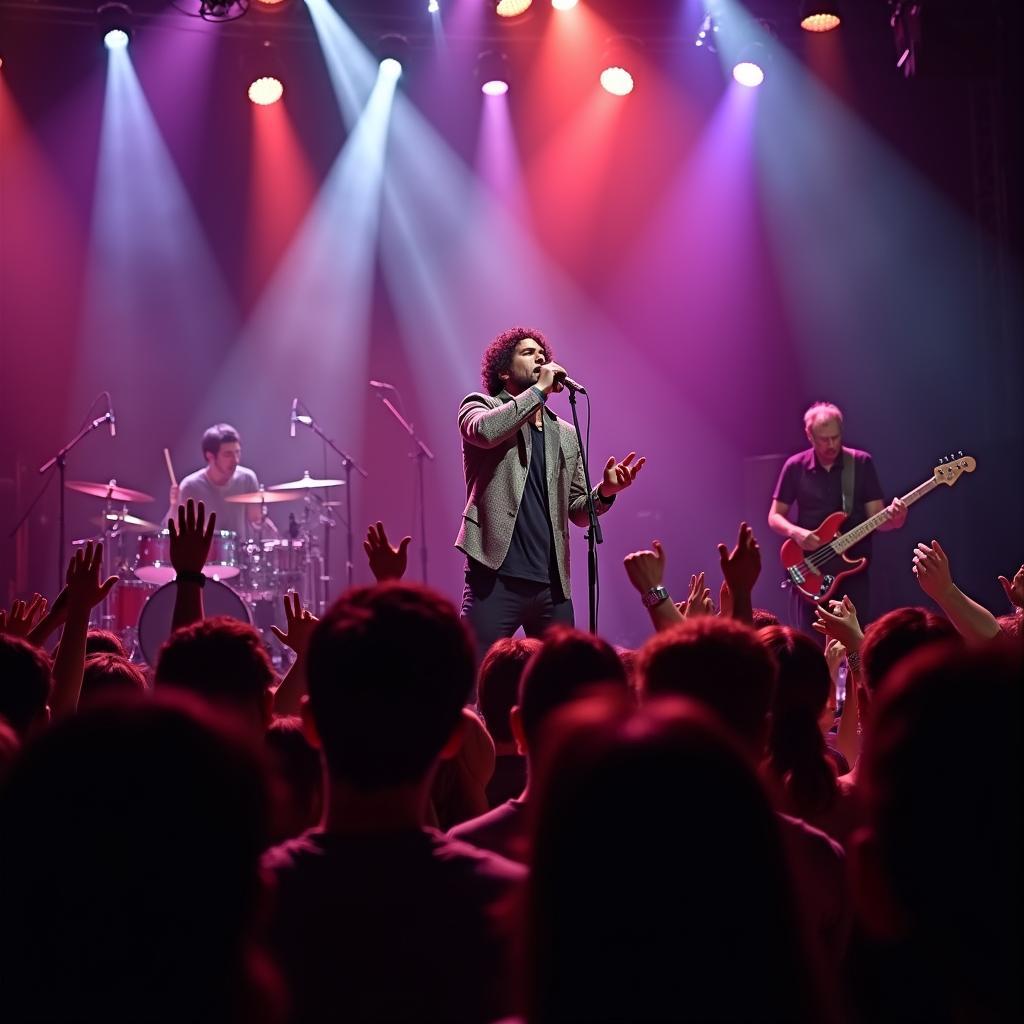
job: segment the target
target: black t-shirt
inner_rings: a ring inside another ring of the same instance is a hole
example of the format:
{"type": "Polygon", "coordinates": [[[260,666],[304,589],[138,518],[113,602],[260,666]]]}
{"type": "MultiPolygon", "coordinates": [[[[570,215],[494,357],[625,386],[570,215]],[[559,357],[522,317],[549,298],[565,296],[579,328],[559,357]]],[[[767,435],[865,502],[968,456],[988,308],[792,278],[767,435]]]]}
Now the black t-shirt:
{"type": "MultiPolygon", "coordinates": [[[[532,437],[528,474],[507,556],[498,571],[499,575],[548,584],[552,582],[553,535],[549,516],[544,432],[530,422],[532,437]]],[[[557,429],[554,424],[548,423],[544,429],[557,429]]]]}
{"type": "Polygon", "coordinates": [[[507,982],[507,930],[502,910],[525,876],[523,867],[425,828],[383,835],[347,836],[313,830],[266,853],[263,864],[275,877],[276,889],[270,930],[272,951],[287,983],[292,1004],[291,1021],[492,1021],[515,1009],[507,982]]]}
{"type": "MultiPolygon", "coordinates": [[[[796,505],[796,515],[791,510],[786,516],[799,527],[812,530],[818,527],[827,516],[842,509],[842,482],[843,460],[839,458],[830,470],[823,468],[811,448],[790,457],[783,466],[772,498],[789,506],[796,505]]],[[[843,452],[853,457],[855,466],[852,511],[843,528],[845,533],[866,519],[865,503],[885,499],[871,455],[864,451],[844,447],[843,452]]],[[[850,550],[856,554],[866,554],[870,546],[870,536],[850,550]]]]}

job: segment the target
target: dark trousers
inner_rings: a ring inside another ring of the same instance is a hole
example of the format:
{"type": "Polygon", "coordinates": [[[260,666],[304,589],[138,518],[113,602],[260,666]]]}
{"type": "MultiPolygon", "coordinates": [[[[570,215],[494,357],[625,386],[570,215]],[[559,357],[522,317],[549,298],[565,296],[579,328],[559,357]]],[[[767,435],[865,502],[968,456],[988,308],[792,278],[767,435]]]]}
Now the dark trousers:
{"type": "Polygon", "coordinates": [[[559,586],[553,587],[549,584],[502,576],[492,571],[475,569],[467,572],[461,614],[476,639],[478,665],[496,640],[513,635],[520,626],[529,637],[540,637],[548,626],[554,623],[575,624],[571,598],[562,597],[559,586]]]}

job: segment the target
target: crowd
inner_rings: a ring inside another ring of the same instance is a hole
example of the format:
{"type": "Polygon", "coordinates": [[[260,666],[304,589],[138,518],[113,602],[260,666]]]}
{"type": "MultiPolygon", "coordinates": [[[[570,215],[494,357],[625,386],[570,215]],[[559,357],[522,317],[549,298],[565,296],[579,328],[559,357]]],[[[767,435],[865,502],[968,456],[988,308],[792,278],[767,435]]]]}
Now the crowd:
{"type": "MultiPolygon", "coordinates": [[[[478,659],[469,631],[448,599],[403,579],[407,542],[392,547],[380,522],[369,530],[364,548],[378,584],[349,590],[319,620],[292,594],[278,638],[295,656],[279,679],[258,631],[232,619],[204,617],[202,572],[215,523],[190,501],[171,528],[171,560],[178,577],[173,631],[154,666],[133,665],[116,635],[90,628],[90,616],[117,581],[101,579],[101,546],[79,549],[52,604],[37,595],[0,613],[0,1016],[4,1021],[211,1022],[427,1021],[534,1024],[571,1021],[1005,1021],[1019,1019],[1020,700],[1024,566],[1002,584],[1015,612],[999,618],[960,591],[940,543],[917,545],[911,569],[934,609],[905,607],[864,625],[848,597],[816,611],[818,638],[783,625],[751,604],[761,556],[750,527],[717,552],[723,581],[715,601],[706,574],[693,574],[686,599],[651,606],[652,636],[634,652],[563,624],[538,639],[500,639],[478,659]]],[[[641,595],[668,583],[666,550],[657,542],[625,558],[626,579],[641,595]]]]}

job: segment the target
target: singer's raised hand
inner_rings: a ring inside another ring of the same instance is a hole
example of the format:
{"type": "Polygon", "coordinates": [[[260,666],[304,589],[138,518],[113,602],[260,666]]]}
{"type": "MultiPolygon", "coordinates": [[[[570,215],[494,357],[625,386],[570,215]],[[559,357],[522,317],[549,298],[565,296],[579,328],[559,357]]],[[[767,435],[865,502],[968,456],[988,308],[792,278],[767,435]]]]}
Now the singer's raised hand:
{"type": "Polygon", "coordinates": [[[614,457],[610,457],[604,468],[603,479],[598,488],[599,497],[608,498],[631,485],[646,462],[645,457],[636,458],[636,452],[631,452],[622,460],[617,463],[614,457]]]}

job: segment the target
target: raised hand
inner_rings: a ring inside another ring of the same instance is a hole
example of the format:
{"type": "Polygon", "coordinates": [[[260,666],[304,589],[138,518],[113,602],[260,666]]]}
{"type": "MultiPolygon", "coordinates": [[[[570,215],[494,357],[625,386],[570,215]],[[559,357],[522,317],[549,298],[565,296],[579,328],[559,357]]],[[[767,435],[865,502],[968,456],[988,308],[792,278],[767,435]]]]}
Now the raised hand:
{"type": "Polygon", "coordinates": [[[847,595],[840,601],[830,601],[830,611],[820,606],[815,607],[816,620],[811,624],[814,629],[830,638],[838,639],[849,652],[859,651],[863,638],[863,632],[858,620],[855,605],[847,595]]]}
{"type": "Polygon", "coordinates": [[[824,653],[825,657],[834,686],[838,678],[839,669],[846,654],[846,648],[839,640],[833,637],[827,640],[824,653]]]}
{"type": "Polygon", "coordinates": [[[602,497],[607,498],[631,485],[646,461],[645,457],[636,458],[636,452],[631,452],[622,460],[617,463],[614,457],[609,457],[603,472],[603,479],[598,488],[598,492],[602,497]]]}
{"type": "Polygon", "coordinates": [[[207,522],[204,502],[198,501],[198,509],[191,497],[184,506],[178,505],[177,524],[173,518],[168,520],[170,557],[171,563],[177,573],[201,573],[208,557],[216,522],[216,512],[211,512],[207,522]]]}
{"type": "Polygon", "coordinates": [[[23,638],[28,638],[37,624],[46,615],[47,601],[39,593],[35,593],[29,602],[18,600],[14,601],[9,614],[0,608],[0,633],[23,638]]]}
{"type": "Polygon", "coordinates": [[[631,553],[626,556],[623,563],[629,580],[641,595],[645,595],[651,589],[663,584],[666,561],[666,556],[659,540],[653,540],[652,545],[653,550],[644,550],[631,553]]]}
{"type": "Polygon", "coordinates": [[[68,614],[69,618],[76,613],[88,616],[88,612],[103,600],[119,579],[115,576],[111,576],[101,583],[99,578],[102,565],[103,544],[89,541],[84,549],[79,548],[70,560],[66,576],[68,614]]]}
{"type": "Polygon", "coordinates": [[[730,554],[726,545],[720,543],[717,548],[723,575],[728,586],[734,597],[741,593],[750,593],[760,574],[761,562],[759,547],[751,528],[745,522],[740,524],[737,543],[730,554]]]}
{"type": "Polygon", "coordinates": [[[912,570],[921,589],[934,600],[939,601],[953,589],[953,584],[948,557],[936,539],[929,545],[918,543],[914,550],[912,570]]]}
{"type": "Polygon", "coordinates": [[[370,525],[363,546],[367,556],[370,568],[376,580],[400,579],[404,576],[407,566],[407,550],[412,538],[407,535],[399,543],[397,547],[392,547],[388,539],[382,522],[378,521],[375,525],[370,525]]]}
{"type": "Polygon", "coordinates": [[[732,617],[733,611],[733,597],[727,582],[724,579],[720,587],[719,602],[719,616],[725,618],[732,617]]]}
{"type": "Polygon", "coordinates": [[[301,658],[305,657],[313,629],[319,621],[310,611],[302,606],[301,599],[297,593],[293,592],[284,596],[284,606],[286,617],[287,633],[275,625],[269,627],[281,643],[292,650],[301,658]]]}
{"type": "Polygon", "coordinates": [[[703,571],[691,577],[690,589],[686,601],[677,606],[684,618],[693,618],[714,613],[714,608],[710,593],[710,589],[705,586],[705,574],[703,571]]]}
{"type": "Polygon", "coordinates": [[[1013,576],[1012,582],[1004,576],[999,576],[998,579],[1003,588],[1008,600],[1017,608],[1024,608],[1024,563],[1013,576]]]}

